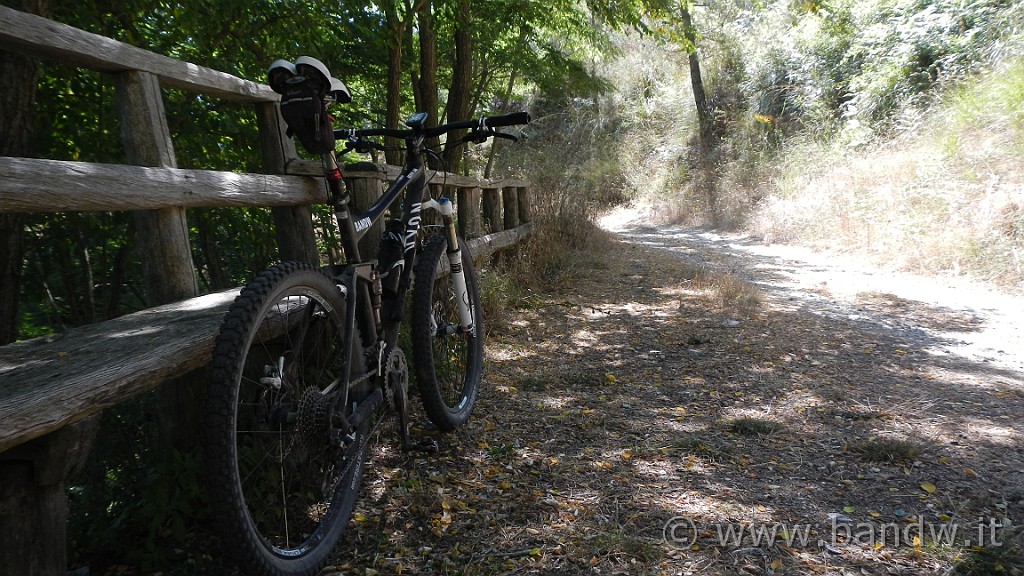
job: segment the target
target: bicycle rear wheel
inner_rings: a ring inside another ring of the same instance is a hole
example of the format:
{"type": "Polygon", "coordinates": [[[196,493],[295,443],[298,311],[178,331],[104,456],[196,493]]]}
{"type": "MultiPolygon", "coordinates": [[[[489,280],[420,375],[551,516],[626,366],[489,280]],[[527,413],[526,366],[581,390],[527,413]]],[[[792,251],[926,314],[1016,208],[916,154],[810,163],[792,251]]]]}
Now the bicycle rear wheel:
{"type": "Polygon", "coordinates": [[[330,278],[310,265],[292,262],[269,268],[248,285],[236,299],[222,325],[211,363],[206,419],[206,462],[210,502],[224,542],[248,571],[267,576],[305,576],[314,574],[325,564],[348,524],[358,495],[367,449],[368,424],[346,443],[332,437],[332,405],[348,412],[367,394],[370,381],[348,390],[339,389],[346,371],[354,381],[364,373],[365,361],[358,333],[348,342],[345,337],[345,297],[330,278]],[[352,348],[352,365],[344,366],[344,353],[352,348]],[[347,395],[337,405],[333,401],[338,394],[347,395]]]}
{"type": "Polygon", "coordinates": [[[475,405],[483,368],[483,323],[478,282],[468,250],[462,249],[461,260],[466,282],[468,302],[473,320],[473,329],[467,333],[460,329],[456,295],[450,277],[437,278],[438,271],[447,261],[448,240],[442,234],[428,238],[418,256],[414,271],[415,283],[412,300],[411,319],[411,335],[417,384],[427,416],[433,424],[443,431],[451,431],[467,421],[475,405]]]}

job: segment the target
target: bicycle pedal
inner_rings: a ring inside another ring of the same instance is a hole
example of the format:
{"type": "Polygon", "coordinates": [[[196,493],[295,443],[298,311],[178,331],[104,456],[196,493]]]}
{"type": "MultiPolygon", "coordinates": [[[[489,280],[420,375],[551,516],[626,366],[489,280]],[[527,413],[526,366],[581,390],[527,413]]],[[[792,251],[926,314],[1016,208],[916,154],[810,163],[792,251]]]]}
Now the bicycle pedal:
{"type": "Polygon", "coordinates": [[[435,453],[439,451],[439,446],[437,442],[430,438],[424,438],[415,443],[410,445],[410,449],[421,452],[435,453]]]}

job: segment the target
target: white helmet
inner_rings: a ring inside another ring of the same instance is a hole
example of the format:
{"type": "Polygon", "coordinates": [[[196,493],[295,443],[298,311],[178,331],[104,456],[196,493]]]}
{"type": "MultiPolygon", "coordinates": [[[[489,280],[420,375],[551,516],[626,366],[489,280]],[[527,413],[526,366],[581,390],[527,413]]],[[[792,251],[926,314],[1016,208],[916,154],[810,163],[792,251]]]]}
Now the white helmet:
{"type": "Polygon", "coordinates": [[[286,60],[277,60],[272,63],[268,72],[268,81],[270,86],[276,93],[283,94],[287,89],[287,85],[295,78],[299,78],[316,80],[322,85],[325,97],[340,103],[346,103],[351,101],[351,94],[342,81],[331,76],[328,68],[318,59],[308,56],[299,56],[294,64],[286,60]]]}

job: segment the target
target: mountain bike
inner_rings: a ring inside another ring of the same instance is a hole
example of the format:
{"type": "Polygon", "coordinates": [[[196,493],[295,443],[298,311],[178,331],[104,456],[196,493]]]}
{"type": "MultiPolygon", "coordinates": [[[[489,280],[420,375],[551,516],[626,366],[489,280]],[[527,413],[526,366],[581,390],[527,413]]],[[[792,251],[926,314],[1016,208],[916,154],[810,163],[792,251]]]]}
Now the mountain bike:
{"type": "Polygon", "coordinates": [[[205,459],[212,512],[225,542],[248,572],[276,576],[313,575],[325,564],[346,530],[357,501],[371,437],[375,429],[393,412],[402,449],[437,447],[431,440],[412,442],[409,430],[409,365],[398,343],[411,290],[409,319],[415,379],[427,418],[442,432],[465,424],[476,403],[483,367],[483,322],[476,273],[465,243],[456,233],[450,200],[429,198],[425,167],[426,139],[468,128],[467,141],[481,142],[490,137],[510,137],[494,128],[528,123],[527,112],[426,127],[426,113],[413,114],[403,129],[334,129],[327,107],[352,100],[348,90],[317,60],[304,56],[293,62],[277,61],[270,67],[269,85],[281,95],[281,110],[289,129],[308,151],[321,157],[328,196],[346,262],[343,266],[286,261],[262,272],[240,292],[223,321],[210,364],[205,420],[205,459]],[[338,141],[357,153],[383,148],[374,137],[395,137],[405,142],[405,163],[400,175],[365,213],[353,213],[335,150],[338,141]],[[361,255],[359,241],[391,209],[395,217],[388,218],[378,253],[372,257],[361,255]],[[440,214],[441,232],[421,239],[421,218],[430,209],[440,214]]]}

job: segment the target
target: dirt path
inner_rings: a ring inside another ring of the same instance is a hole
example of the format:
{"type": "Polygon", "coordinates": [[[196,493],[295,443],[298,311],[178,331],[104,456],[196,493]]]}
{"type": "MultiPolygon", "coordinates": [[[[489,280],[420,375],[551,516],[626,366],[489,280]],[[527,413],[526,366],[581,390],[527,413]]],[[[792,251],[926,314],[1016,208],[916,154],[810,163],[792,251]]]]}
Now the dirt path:
{"type": "Polygon", "coordinates": [[[744,235],[724,236],[716,233],[673,226],[651,226],[643,210],[622,209],[602,219],[602,227],[634,242],[667,250],[686,260],[736,274],[756,284],[777,306],[792,307],[813,314],[874,324],[879,330],[901,332],[910,340],[928,339],[940,342],[931,349],[932,354],[953,356],[1018,372],[1024,372],[1024,298],[997,291],[962,278],[944,277],[926,277],[869,267],[865,262],[833,254],[824,254],[793,246],[765,245],[744,235]]]}
{"type": "Polygon", "coordinates": [[[1020,306],[961,288],[918,293],[882,274],[842,274],[832,261],[810,260],[736,238],[606,220],[617,234],[595,237],[592,247],[567,265],[576,279],[561,292],[521,298],[489,336],[487,379],[474,420],[458,433],[442,438],[442,451],[430,457],[379,452],[355,528],[333,571],[362,574],[1016,574],[1024,570],[1019,524],[1024,516],[1024,370],[1021,360],[1020,306]]]}

